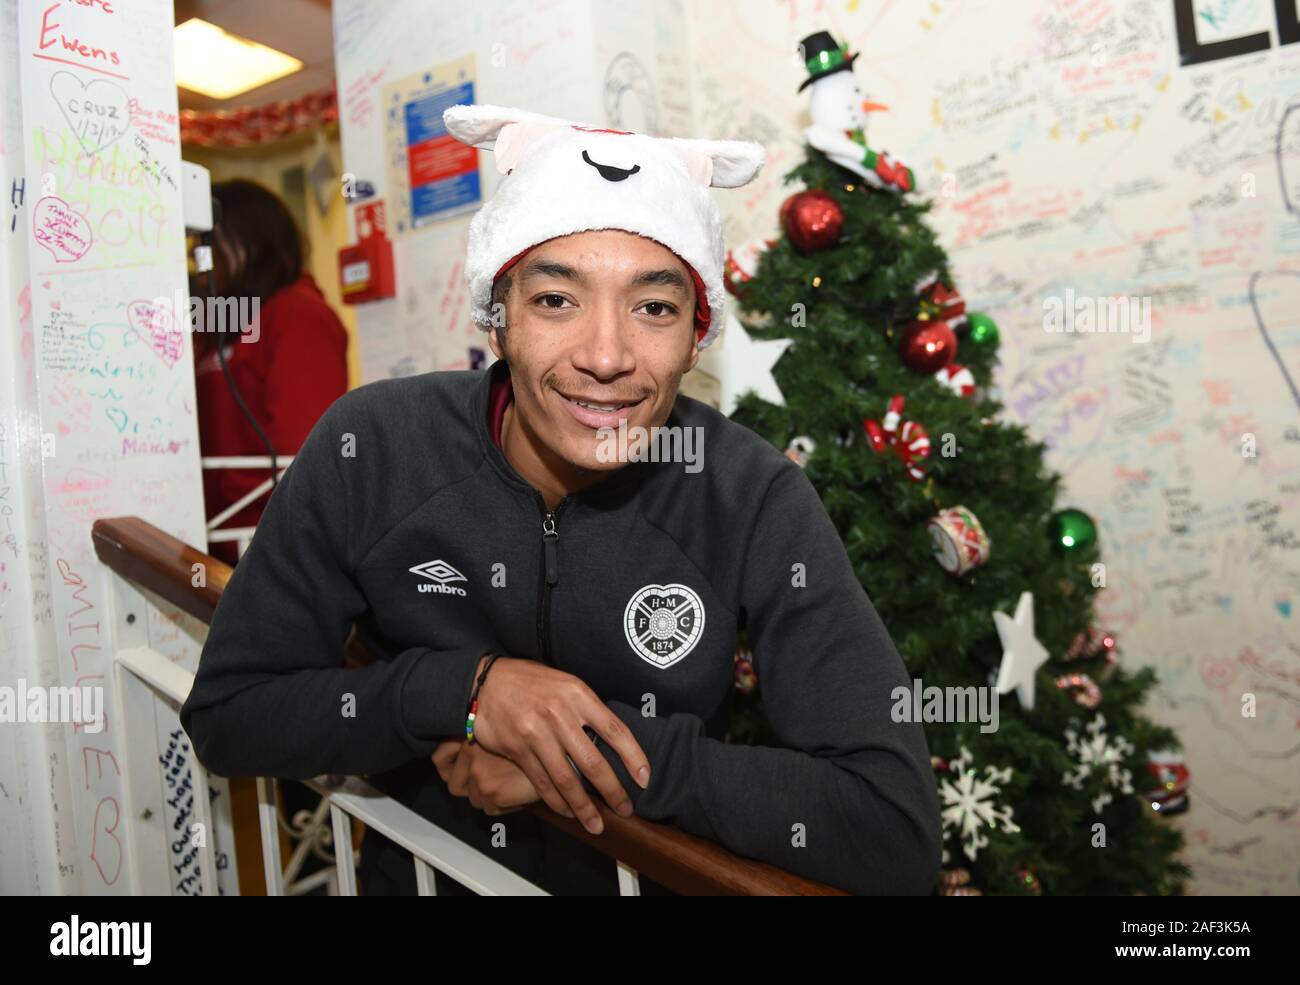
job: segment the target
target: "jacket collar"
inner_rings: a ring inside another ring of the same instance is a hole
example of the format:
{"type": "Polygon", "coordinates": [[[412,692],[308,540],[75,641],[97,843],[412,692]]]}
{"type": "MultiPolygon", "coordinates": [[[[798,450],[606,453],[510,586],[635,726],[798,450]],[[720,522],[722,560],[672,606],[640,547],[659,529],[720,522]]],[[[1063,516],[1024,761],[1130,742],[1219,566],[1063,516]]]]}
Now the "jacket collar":
{"type": "MultiPolygon", "coordinates": [[[[473,407],[474,427],[485,456],[502,479],[512,486],[531,495],[540,500],[540,492],[519,474],[493,440],[489,420],[489,406],[493,384],[509,375],[509,366],[505,360],[499,360],[483,371],[474,395],[473,407]]],[[[640,461],[627,464],[599,483],[578,492],[570,494],[564,498],[590,502],[601,501],[617,493],[631,491],[649,479],[660,464],[650,461],[640,461]]]]}

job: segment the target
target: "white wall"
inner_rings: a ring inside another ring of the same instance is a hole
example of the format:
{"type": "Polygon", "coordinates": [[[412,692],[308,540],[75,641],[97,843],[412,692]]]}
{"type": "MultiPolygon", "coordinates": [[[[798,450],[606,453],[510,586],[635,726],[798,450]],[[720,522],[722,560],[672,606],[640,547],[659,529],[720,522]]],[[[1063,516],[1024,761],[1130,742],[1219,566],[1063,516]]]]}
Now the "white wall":
{"type": "MultiPolygon", "coordinates": [[[[107,718],[99,732],[77,724],[0,724],[0,873],[0,892],[118,894],[128,891],[132,869],[123,806],[123,723],[117,719],[112,673],[113,627],[108,574],[94,556],[89,527],[100,516],[139,515],[197,547],[205,542],[190,338],[184,320],[163,317],[150,327],[140,321],[141,302],[187,294],[177,105],[171,46],[172,5],[165,0],[95,6],[45,0],[5,0],[0,5],[0,94],[5,227],[0,232],[0,469],[0,684],[102,687],[107,718]],[[52,242],[37,237],[51,230],[54,209],[73,214],[52,242]],[[16,181],[25,194],[10,195],[16,181]]],[[[198,658],[191,621],[172,619],[141,610],[153,648],[192,670],[198,658]]],[[[163,838],[187,807],[169,788],[151,829],[163,838]]],[[[164,708],[153,721],[132,721],[132,728],[156,728],[164,749],[180,722],[164,708]]],[[[196,867],[184,845],[172,855],[178,883],[196,867]]]]}
{"type": "MultiPolygon", "coordinates": [[[[981,0],[964,3],[869,5],[833,15],[768,3],[691,5],[700,74],[699,125],[703,131],[739,135],[773,128],[782,135],[773,149],[795,159],[807,104],[794,93],[802,74],[787,59],[790,44],[818,27],[832,30],[862,52],[856,73],[871,97],[892,107],[871,123],[870,139],[911,163],[937,204],[932,219],[956,264],[959,287],[972,305],[989,311],[1002,325],[1001,389],[1008,414],[1053,448],[1047,462],[1068,477],[1061,501],[1088,510],[1098,522],[1110,587],[1099,596],[1101,624],[1117,634],[1124,663],[1156,667],[1161,681],[1151,712],[1181,734],[1192,775],[1192,810],[1181,819],[1199,893],[1300,893],[1300,509],[1300,107],[1300,66],[1300,43],[1279,48],[1272,3],[1196,4],[1197,11],[1219,16],[1217,33],[1197,14],[1201,42],[1260,32],[1272,35],[1268,51],[1181,68],[1172,3],[1141,0],[1049,4],[1023,0],[981,0]],[[1148,345],[1121,335],[1052,335],[1043,330],[1043,300],[1069,289],[1079,294],[1151,297],[1153,333],[1148,345]],[[1242,693],[1257,695],[1258,717],[1242,718],[1242,693]],[[1242,458],[1243,434],[1257,440],[1258,457],[1242,458]],[[944,175],[953,175],[951,197],[942,196],[944,175]]],[[[744,237],[769,233],[783,167],[770,169],[764,204],[736,221],[744,237]]]]}
{"type": "MultiPolygon", "coordinates": [[[[0,309],[4,314],[0,343],[0,684],[15,686],[21,678],[33,686],[59,684],[48,576],[41,480],[41,429],[36,404],[25,225],[22,120],[17,58],[18,30],[16,4],[0,3],[0,72],[0,182],[4,206],[0,238],[0,309]]],[[[70,867],[59,866],[57,859],[75,856],[74,831],[60,822],[54,805],[71,803],[71,784],[62,726],[0,725],[0,819],[14,836],[0,839],[0,887],[11,893],[58,893],[73,890],[78,884],[70,867]]]]}

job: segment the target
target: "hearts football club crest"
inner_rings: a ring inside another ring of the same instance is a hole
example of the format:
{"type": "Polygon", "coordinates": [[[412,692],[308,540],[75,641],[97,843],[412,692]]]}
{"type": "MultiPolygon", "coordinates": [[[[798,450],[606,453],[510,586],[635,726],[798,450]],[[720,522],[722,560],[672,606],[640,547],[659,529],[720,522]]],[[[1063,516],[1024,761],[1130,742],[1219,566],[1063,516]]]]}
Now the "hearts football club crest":
{"type": "Polygon", "coordinates": [[[666,585],[648,585],[633,594],[626,607],[624,621],[625,635],[630,645],[645,661],[663,670],[683,659],[695,646],[702,634],[705,613],[699,595],[688,587],[680,584],[666,585]]]}

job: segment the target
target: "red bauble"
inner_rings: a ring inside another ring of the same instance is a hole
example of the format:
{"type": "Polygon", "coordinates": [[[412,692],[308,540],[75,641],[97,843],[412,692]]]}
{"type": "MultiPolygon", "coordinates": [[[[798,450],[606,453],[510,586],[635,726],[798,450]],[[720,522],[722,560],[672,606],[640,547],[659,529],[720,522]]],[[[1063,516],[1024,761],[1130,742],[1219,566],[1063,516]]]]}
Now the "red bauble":
{"type": "Polygon", "coordinates": [[[898,350],[904,363],[913,370],[925,373],[935,373],[950,363],[955,357],[958,346],[958,339],[952,328],[945,321],[932,320],[928,321],[913,321],[902,331],[898,350]]]}
{"type": "Polygon", "coordinates": [[[782,204],[779,215],[782,227],[795,247],[804,252],[817,252],[833,246],[838,242],[844,222],[844,211],[830,194],[817,190],[809,190],[792,195],[782,204]]]}

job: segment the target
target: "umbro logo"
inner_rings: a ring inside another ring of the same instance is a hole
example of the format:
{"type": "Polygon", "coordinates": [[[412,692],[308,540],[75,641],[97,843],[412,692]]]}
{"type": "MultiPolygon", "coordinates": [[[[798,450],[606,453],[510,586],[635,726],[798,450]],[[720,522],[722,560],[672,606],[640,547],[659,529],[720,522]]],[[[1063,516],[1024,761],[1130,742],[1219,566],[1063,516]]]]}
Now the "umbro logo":
{"type": "Polygon", "coordinates": [[[411,572],[429,581],[418,584],[418,591],[422,593],[436,593],[466,596],[466,590],[449,583],[459,581],[467,581],[467,577],[446,562],[439,559],[423,563],[410,568],[411,572]]]}

